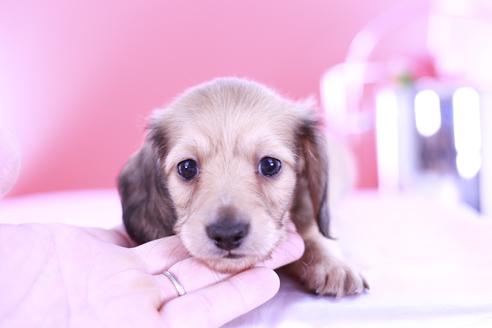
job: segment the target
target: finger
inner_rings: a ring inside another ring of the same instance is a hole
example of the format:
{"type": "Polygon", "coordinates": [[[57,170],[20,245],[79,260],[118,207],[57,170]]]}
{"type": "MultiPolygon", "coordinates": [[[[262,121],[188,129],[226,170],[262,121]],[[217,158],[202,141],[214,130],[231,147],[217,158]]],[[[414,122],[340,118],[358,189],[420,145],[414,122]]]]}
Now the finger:
{"type": "Polygon", "coordinates": [[[92,228],[88,227],[86,228],[82,228],[86,233],[101,241],[111,243],[120,246],[125,247],[129,247],[134,246],[132,241],[128,237],[123,231],[125,230],[117,229],[112,229],[92,228]]]}
{"type": "Polygon", "coordinates": [[[258,263],[256,266],[264,266],[269,268],[274,269],[278,268],[299,259],[303,255],[304,251],[304,244],[303,240],[300,235],[295,232],[288,232],[287,238],[276,247],[273,251],[269,259],[258,263]]]}
{"type": "Polygon", "coordinates": [[[218,327],[247,312],[261,305],[273,297],[277,292],[280,284],[278,275],[272,270],[267,268],[255,268],[242,272],[226,280],[204,289],[177,298],[165,304],[161,310],[161,316],[163,321],[163,326],[184,327],[218,327]],[[193,315],[190,314],[192,310],[193,315]]]}
{"type": "MultiPolygon", "coordinates": [[[[226,279],[232,275],[225,273],[220,273],[209,268],[203,262],[191,257],[175,263],[167,270],[174,274],[186,291],[190,293],[204,287],[210,286],[226,279]]],[[[304,244],[302,239],[297,233],[289,232],[287,239],[280,244],[273,252],[271,258],[265,261],[259,263],[255,266],[262,266],[274,269],[299,259],[302,255],[304,250],[304,244]]],[[[162,293],[162,303],[166,302],[178,296],[176,289],[172,283],[168,278],[161,274],[155,276],[156,283],[158,284],[162,293]]]]}
{"type": "MultiPolygon", "coordinates": [[[[166,270],[172,273],[183,287],[188,294],[202,288],[215,284],[231,276],[231,274],[224,273],[220,273],[209,268],[202,262],[194,258],[190,257],[174,264],[166,270]]],[[[162,274],[157,274],[154,278],[161,291],[162,303],[166,302],[178,296],[177,291],[170,279],[162,274]]]]}
{"type": "Polygon", "coordinates": [[[296,232],[297,230],[295,224],[289,219],[286,224],[287,231],[292,232],[296,232]]]}
{"type": "Polygon", "coordinates": [[[120,235],[122,239],[126,242],[126,247],[134,247],[138,246],[138,244],[130,238],[123,224],[120,224],[110,229],[120,235]]]}
{"type": "Polygon", "coordinates": [[[162,272],[176,263],[190,257],[188,251],[186,250],[177,236],[171,236],[148,242],[132,249],[132,250],[143,262],[148,273],[154,274],[162,272]]]}

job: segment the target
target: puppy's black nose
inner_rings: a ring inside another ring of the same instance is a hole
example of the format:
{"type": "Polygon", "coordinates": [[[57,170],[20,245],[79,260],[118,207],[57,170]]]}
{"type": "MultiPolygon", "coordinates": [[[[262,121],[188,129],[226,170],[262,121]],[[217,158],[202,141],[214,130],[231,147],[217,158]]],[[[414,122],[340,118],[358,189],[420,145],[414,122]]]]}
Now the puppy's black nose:
{"type": "Polygon", "coordinates": [[[208,225],[206,228],[207,235],[214,241],[216,246],[222,249],[226,250],[230,250],[238,248],[241,244],[244,238],[249,232],[249,224],[244,222],[229,220],[219,220],[221,221],[208,225]]]}

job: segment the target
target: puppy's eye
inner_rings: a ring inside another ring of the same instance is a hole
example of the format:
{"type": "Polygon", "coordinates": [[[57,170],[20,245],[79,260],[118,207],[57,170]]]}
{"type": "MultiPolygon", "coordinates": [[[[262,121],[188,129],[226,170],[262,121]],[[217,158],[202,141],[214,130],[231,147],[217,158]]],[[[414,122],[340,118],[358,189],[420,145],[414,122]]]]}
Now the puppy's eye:
{"type": "Polygon", "coordinates": [[[281,168],[281,161],[277,159],[270,157],[263,157],[260,161],[258,167],[258,171],[259,171],[261,175],[268,177],[274,176],[274,175],[278,174],[281,168]]]}
{"type": "Polygon", "coordinates": [[[190,180],[194,178],[198,173],[198,167],[196,161],[192,159],[188,159],[183,161],[177,164],[178,174],[186,180],[190,180]]]}

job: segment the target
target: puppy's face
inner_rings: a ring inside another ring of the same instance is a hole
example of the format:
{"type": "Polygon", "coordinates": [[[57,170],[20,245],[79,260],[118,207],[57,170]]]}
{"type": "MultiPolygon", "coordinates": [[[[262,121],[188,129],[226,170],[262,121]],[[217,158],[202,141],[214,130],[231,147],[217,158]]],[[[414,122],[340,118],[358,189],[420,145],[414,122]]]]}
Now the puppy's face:
{"type": "Polygon", "coordinates": [[[235,79],[219,79],[189,90],[164,110],[156,112],[151,119],[149,132],[142,148],[126,165],[119,177],[119,189],[123,207],[123,219],[129,235],[139,243],[176,233],[190,253],[218,271],[238,271],[251,266],[268,256],[285,235],[285,225],[292,207],[295,190],[301,176],[309,186],[309,195],[313,203],[308,206],[320,223],[326,206],[322,199],[326,197],[326,167],[317,150],[312,120],[302,106],[286,100],[264,87],[252,82],[235,79]]]}
{"type": "Polygon", "coordinates": [[[288,108],[288,104],[270,94],[252,90],[236,90],[229,87],[221,90],[215,86],[197,94],[192,93],[163,112],[157,120],[167,133],[168,152],[161,165],[176,212],[177,219],[174,229],[192,255],[201,259],[217,270],[228,271],[244,269],[267,257],[284,235],[296,181],[296,161],[294,133],[296,121],[295,113],[288,108]]]}

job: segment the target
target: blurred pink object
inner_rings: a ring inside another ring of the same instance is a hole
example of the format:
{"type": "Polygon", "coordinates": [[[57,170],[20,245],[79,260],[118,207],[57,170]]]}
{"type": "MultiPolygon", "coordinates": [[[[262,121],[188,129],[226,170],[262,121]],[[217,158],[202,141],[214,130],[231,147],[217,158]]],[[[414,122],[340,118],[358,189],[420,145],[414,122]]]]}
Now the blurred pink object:
{"type": "Polygon", "coordinates": [[[488,0],[433,0],[429,24],[428,46],[431,54],[436,58],[437,67],[440,74],[450,77],[458,77],[481,88],[490,89],[492,81],[492,44],[489,39],[492,34],[492,2],[488,0]]]}
{"type": "Polygon", "coordinates": [[[0,126],[0,198],[4,195],[11,189],[18,177],[20,168],[20,156],[18,146],[13,137],[8,131],[4,130],[0,126]]]}

